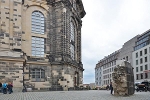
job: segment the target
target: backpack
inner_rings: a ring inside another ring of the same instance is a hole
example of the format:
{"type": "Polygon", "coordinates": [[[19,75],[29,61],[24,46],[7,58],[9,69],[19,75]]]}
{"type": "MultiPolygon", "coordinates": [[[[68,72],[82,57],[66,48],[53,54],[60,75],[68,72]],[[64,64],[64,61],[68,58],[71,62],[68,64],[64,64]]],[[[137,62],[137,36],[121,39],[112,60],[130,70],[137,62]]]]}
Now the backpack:
{"type": "Polygon", "coordinates": [[[7,88],[7,84],[5,82],[3,85],[3,88],[7,88]]]}

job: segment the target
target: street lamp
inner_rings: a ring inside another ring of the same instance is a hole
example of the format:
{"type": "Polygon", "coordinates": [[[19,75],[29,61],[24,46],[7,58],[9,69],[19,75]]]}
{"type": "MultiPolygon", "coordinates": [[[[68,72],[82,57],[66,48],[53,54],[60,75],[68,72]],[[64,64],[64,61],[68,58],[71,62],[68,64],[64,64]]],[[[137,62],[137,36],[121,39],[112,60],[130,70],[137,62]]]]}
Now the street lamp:
{"type": "Polygon", "coordinates": [[[22,92],[26,92],[26,87],[25,86],[24,79],[25,73],[24,72],[24,68],[26,65],[26,56],[25,58],[26,54],[26,53],[23,52],[23,57],[25,60],[23,63],[23,74],[22,72],[23,76],[23,88],[22,92]]]}

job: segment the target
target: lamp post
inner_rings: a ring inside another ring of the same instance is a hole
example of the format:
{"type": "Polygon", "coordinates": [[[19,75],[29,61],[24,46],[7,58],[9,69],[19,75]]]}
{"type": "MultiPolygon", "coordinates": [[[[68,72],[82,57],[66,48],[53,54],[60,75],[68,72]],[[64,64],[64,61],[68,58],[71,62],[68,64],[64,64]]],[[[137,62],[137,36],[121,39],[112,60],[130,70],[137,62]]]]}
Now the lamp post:
{"type": "Polygon", "coordinates": [[[23,63],[23,74],[22,72],[23,76],[23,88],[22,92],[26,92],[26,89],[24,81],[24,77],[25,73],[24,72],[24,68],[26,65],[26,56],[25,58],[26,54],[26,53],[23,52],[23,57],[25,60],[23,63]]]}

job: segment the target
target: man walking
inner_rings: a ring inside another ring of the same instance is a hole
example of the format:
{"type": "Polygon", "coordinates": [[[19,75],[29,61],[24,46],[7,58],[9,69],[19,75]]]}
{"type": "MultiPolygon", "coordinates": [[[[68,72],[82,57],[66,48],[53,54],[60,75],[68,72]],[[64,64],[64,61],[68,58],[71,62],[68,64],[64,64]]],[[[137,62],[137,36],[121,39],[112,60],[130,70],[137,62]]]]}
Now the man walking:
{"type": "Polygon", "coordinates": [[[2,83],[0,81],[0,91],[2,94],[2,83]]]}
{"type": "Polygon", "coordinates": [[[110,84],[111,95],[113,91],[112,81],[110,84]]]}

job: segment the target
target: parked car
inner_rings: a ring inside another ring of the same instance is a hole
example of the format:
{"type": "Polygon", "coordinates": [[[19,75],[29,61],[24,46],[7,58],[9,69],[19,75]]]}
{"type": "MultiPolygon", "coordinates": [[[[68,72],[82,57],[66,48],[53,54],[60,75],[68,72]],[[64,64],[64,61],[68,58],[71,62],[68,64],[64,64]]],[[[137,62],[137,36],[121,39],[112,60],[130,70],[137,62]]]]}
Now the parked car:
{"type": "Polygon", "coordinates": [[[150,82],[146,81],[145,81],[141,82],[141,83],[137,85],[136,91],[138,92],[138,91],[142,92],[140,91],[146,91],[144,92],[150,91],[150,82]]]}
{"type": "Polygon", "coordinates": [[[137,90],[138,85],[142,82],[135,82],[134,87],[135,85],[135,90],[137,90]]]}

